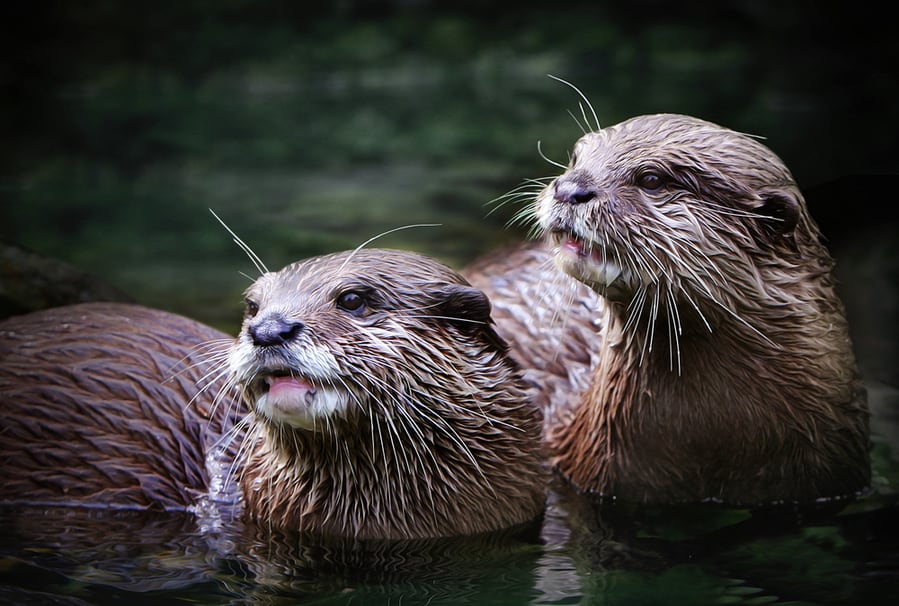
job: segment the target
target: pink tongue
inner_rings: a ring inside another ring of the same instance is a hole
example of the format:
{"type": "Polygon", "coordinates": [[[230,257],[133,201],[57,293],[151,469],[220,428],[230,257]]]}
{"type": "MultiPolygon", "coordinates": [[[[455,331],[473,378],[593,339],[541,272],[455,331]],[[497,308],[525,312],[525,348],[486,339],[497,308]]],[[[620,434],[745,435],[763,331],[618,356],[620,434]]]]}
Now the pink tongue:
{"type": "Polygon", "coordinates": [[[569,250],[580,256],[586,256],[587,252],[586,251],[579,241],[573,238],[568,238],[564,243],[564,247],[569,250]]]}
{"type": "Polygon", "coordinates": [[[315,392],[313,385],[307,381],[301,381],[291,377],[276,377],[271,380],[269,395],[273,396],[286,395],[293,392],[315,392]]]}
{"type": "Polygon", "coordinates": [[[564,242],[563,247],[581,257],[590,257],[601,263],[605,263],[606,259],[601,249],[593,247],[582,241],[572,237],[570,237],[564,242]]]}

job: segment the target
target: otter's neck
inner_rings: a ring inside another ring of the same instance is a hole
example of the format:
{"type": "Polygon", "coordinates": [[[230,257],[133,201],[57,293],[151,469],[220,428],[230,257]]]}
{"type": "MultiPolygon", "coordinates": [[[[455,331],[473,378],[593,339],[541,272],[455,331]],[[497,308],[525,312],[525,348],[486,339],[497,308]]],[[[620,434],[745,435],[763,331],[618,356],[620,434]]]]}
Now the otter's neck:
{"type": "Polygon", "coordinates": [[[670,502],[712,499],[735,503],[761,503],[784,499],[805,501],[821,495],[843,495],[862,489],[868,482],[866,445],[867,417],[841,310],[822,313],[813,306],[797,312],[780,311],[781,324],[765,334],[751,327],[772,324],[758,321],[748,309],[742,316],[745,322],[712,310],[699,316],[679,307],[680,335],[669,329],[672,324],[661,313],[654,322],[626,324],[624,306],[610,303],[604,317],[603,345],[591,384],[583,400],[554,438],[554,462],[562,474],[589,492],[646,502],[670,502]]]}
{"type": "MultiPolygon", "coordinates": [[[[328,425],[328,431],[312,432],[278,427],[260,422],[252,451],[244,469],[242,482],[247,512],[258,521],[286,529],[357,538],[420,538],[473,534],[531,521],[542,508],[544,479],[537,448],[539,441],[539,420],[523,432],[532,433],[534,448],[522,447],[518,428],[510,430],[468,414],[456,418],[437,420],[435,424],[412,424],[406,419],[359,415],[351,421],[337,420],[328,425]]],[[[417,402],[417,406],[439,407],[439,403],[417,402]]],[[[461,401],[460,406],[474,406],[478,405],[461,401]]]]}

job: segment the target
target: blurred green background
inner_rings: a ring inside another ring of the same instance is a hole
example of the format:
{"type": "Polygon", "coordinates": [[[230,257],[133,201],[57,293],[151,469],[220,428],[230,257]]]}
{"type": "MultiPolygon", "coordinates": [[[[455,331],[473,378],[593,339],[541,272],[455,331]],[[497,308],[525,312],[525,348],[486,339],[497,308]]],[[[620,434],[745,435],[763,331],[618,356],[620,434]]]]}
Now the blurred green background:
{"type": "MultiPolygon", "coordinates": [[[[728,1],[534,2],[343,1],[323,3],[184,0],[180,2],[132,3],[110,1],[6,3],[0,11],[0,87],[0,238],[77,265],[150,305],[181,312],[233,332],[237,329],[243,291],[256,271],[207,209],[218,213],[274,270],[301,257],[353,247],[383,231],[413,223],[442,224],[391,234],[378,244],[424,251],[458,267],[502,242],[523,237],[523,230],[505,227],[518,205],[496,208],[488,203],[530,179],[559,172],[539,155],[563,162],[580,131],[577,93],[546,74],[572,81],[586,94],[604,125],[647,112],[685,112],[763,137],[808,188],[845,176],[898,174],[899,66],[893,23],[861,6],[837,8],[817,2],[728,1]]],[[[876,201],[850,200],[844,211],[867,214],[876,201]]]]}

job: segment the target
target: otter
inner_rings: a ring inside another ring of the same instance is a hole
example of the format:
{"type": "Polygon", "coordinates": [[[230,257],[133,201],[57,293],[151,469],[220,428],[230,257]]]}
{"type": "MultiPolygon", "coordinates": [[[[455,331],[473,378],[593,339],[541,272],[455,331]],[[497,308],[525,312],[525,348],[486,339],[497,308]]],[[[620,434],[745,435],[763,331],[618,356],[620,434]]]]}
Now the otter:
{"type": "Polygon", "coordinates": [[[542,512],[546,482],[541,446],[541,410],[528,397],[525,383],[492,324],[489,299],[457,273],[426,257],[397,251],[364,249],[306,260],[261,277],[246,293],[246,312],[242,328],[229,354],[231,378],[255,416],[247,447],[250,453],[240,470],[247,510],[254,519],[289,528],[315,528],[329,534],[367,538],[419,538],[479,533],[529,522],[542,512]]]}
{"type": "Polygon", "coordinates": [[[234,425],[238,414],[224,402],[216,403],[212,396],[225,386],[222,378],[207,374],[209,353],[228,346],[234,337],[179,315],[128,303],[89,303],[53,307],[0,321],[0,403],[4,419],[0,437],[0,497],[1,503],[186,511],[206,491],[211,479],[206,457],[234,425]]]}
{"type": "Polygon", "coordinates": [[[422,255],[386,250],[360,250],[309,259],[261,276],[246,293],[246,315],[236,340],[187,318],[135,305],[91,303],[48,310],[0,321],[0,396],[6,421],[0,436],[0,502],[118,508],[191,510],[232,499],[238,514],[262,527],[360,539],[410,539],[472,534],[525,525],[542,514],[547,472],[541,450],[541,412],[529,399],[519,370],[493,327],[487,298],[452,270],[422,255]],[[238,394],[250,411],[237,409],[238,394]]]}
{"type": "Polygon", "coordinates": [[[467,270],[468,278],[491,297],[500,334],[528,336],[512,342],[514,356],[537,377],[536,396],[544,402],[561,393],[545,429],[553,467],[578,489],[589,494],[642,503],[717,501],[748,506],[856,495],[870,484],[868,416],[865,391],[854,358],[843,306],[834,290],[833,261],[788,168],[769,148],[748,136],[689,115],[642,115],[585,135],[576,143],[567,169],[542,188],[529,212],[544,238],[498,260],[483,259],[467,270]],[[530,347],[544,325],[551,329],[552,347],[530,347]],[[599,322],[595,335],[583,336],[599,322]],[[559,275],[572,282],[562,286],[559,275]]]}

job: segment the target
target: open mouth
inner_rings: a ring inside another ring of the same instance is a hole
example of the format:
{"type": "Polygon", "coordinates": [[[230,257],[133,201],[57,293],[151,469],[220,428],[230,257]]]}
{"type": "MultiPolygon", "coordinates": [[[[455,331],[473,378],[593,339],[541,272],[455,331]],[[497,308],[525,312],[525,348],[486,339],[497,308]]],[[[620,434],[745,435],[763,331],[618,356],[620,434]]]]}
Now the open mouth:
{"type": "Polygon", "coordinates": [[[599,257],[603,251],[599,250],[594,244],[570,232],[555,232],[555,237],[560,246],[580,257],[599,257]]]}
{"type": "Polygon", "coordinates": [[[604,289],[619,280],[624,272],[621,266],[616,260],[616,256],[605,248],[570,231],[559,230],[551,233],[552,240],[557,246],[556,261],[562,270],[594,289],[604,289]]]}
{"type": "Polygon", "coordinates": [[[315,396],[317,389],[312,380],[288,369],[264,369],[256,374],[250,385],[250,390],[259,396],[268,395],[275,397],[280,397],[288,395],[301,396],[305,399],[310,399],[315,396]]]}
{"type": "Polygon", "coordinates": [[[335,388],[329,384],[300,374],[289,369],[275,369],[265,368],[258,371],[248,386],[250,404],[256,413],[274,423],[299,429],[316,431],[328,426],[324,419],[345,410],[348,399],[345,391],[335,388]]]}

